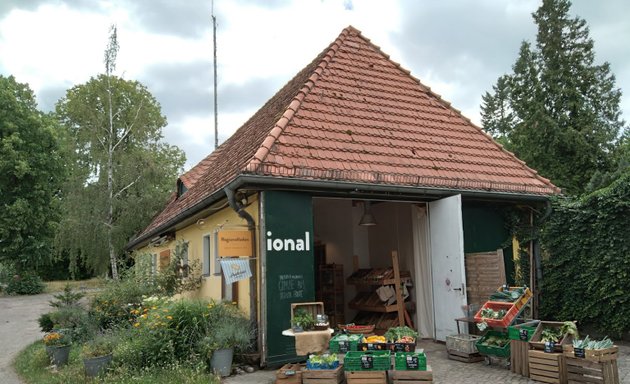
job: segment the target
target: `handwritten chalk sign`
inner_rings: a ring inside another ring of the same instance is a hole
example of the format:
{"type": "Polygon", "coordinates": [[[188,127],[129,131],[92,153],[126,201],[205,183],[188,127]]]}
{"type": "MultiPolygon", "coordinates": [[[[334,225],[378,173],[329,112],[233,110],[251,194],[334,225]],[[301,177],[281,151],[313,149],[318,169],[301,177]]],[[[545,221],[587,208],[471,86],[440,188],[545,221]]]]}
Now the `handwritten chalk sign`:
{"type": "Polygon", "coordinates": [[[304,298],[304,290],[305,286],[304,275],[300,274],[283,274],[279,275],[278,286],[279,298],[280,300],[299,299],[304,298]]]}

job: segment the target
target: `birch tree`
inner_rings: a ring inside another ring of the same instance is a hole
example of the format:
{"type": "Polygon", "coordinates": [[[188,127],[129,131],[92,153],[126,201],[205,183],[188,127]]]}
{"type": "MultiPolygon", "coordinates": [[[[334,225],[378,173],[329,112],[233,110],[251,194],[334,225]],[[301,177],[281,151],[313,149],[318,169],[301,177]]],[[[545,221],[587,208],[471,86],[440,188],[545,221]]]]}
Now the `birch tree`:
{"type": "Polygon", "coordinates": [[[118,279],[119,258],[123,252],[124,246],[131,236],[144,227],[155,213],[163,207],[164,202],[175,185],[174,181],[182,169],[185,159],[182,151],[163,142],[162,130],[167,123],[159,104],[144,85],[136,81],[125,80],[115,75],[116,61],[119,48],[116,28],[112,26],[104,59],[105,73],[92,78],[87,83],[71,88],[57,104],[56,111],[61,121],[68,130],[72,155],[74,159],[71,172],[72,176],[65,190],[64,201],[64,219],[57,237],[59,250],[68,252],[73,261],[81,260],[96,272],[103,272],[109,268],[114,279],[118,279]]]}

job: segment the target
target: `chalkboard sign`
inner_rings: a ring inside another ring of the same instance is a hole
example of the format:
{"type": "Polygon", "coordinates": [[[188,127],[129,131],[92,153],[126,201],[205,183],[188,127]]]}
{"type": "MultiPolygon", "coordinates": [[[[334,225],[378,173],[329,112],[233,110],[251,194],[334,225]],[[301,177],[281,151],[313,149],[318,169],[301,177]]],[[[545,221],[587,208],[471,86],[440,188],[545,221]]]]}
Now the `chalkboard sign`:
{"type": "Polygon", "coordinates": [[[585,358],[585,349],[583,348],[574,348],[574,356],[578,358],[585,358]]]}
{"type": "Polygon", "coordinates": [[[529,331],[526,329],[520,329],[519,332],[519,337],[521,341],[528,341],[529,337],[529,331]]]}
{"type": "Polygon", "coordinates": [[[407,369],[413,370],[417,370],[419,367],[419,361],[418,356],[409,355],[407,356],[406,357],[406,365],[407,369]]]}
{"type": "Polygon", "coordinates": [[[339,353],[347,353],[349,350],[350,345],[349,341],[339,341],[339,353]]]}
{"type": "Polygon", "coordinates": [[[361,365],[362,369],[372,369],[373,367],[373,356],[369,355],[363,355],[361,358],[361,365]]]}
{"type": "Polygon", "coordinates": [[[547,341],[546,343],[545,341],[544,352],[547,353],[553,353],[555,348],[555,343],[551,341],[547,341]]]}

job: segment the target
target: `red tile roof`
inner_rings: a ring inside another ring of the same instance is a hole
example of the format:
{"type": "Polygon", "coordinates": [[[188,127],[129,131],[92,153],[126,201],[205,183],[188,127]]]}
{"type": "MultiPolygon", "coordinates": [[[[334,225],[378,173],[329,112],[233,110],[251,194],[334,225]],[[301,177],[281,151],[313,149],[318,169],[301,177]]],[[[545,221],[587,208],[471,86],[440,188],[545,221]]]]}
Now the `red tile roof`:
{"type": "Polygon", "coordinates": [[[189,191],[170,203],[143,232],[144,236],[175,219],[177,215],[193,207],[222,188],[240,174],[250,174],[287,178],[345,181],[351,182],[532,195],[549,195],[559,193],[559,189],[504,149],[468,119],[393,61],[352,26],[342,31],[338,38],[275,95],[220,147],[180,178],[189,191]]]}

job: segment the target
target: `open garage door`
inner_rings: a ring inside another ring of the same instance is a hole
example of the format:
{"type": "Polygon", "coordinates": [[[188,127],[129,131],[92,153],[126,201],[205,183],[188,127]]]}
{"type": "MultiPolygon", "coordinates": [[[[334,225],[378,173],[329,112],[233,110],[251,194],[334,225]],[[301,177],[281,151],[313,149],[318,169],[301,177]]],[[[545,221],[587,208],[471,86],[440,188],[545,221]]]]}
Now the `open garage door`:
{"type": "Polygon", "coordinates": [[[461,195],[456,195],[429,203],[429,224],[433,289],[433,296],[435,323],[435,336],[437,340],[444,341],[448,335],[457,333],[455,318],[465,316],[464,307],[467,303],[465,281],[463,229],[461,202],[461,195]]]}

